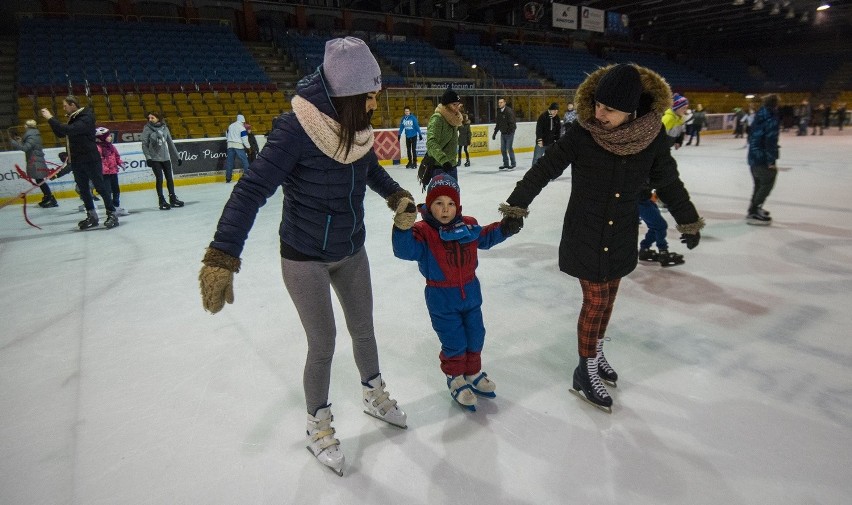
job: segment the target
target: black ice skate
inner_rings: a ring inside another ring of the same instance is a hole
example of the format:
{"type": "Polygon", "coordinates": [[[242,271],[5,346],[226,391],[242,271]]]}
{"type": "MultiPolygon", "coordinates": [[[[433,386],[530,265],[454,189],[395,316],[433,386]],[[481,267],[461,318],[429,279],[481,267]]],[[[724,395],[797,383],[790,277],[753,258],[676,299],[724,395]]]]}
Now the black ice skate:
{"type": "Polygon", "coordinates": [[[107,211],[107,218],[104,223],[104,226],[109,229],[119,226],[119,222],[115,212],[111,211],[107,211]]]}
{"type": "Polygon", "coordinates": [[[613,387],[617,387],[618,375],[608,362],[603,351],[603,339],[599,339],[597,342],[597,351],[598,375],[604,382],[613,387]]]}
{"type": "Polygon", "coordinates": [[[669,267],[679,265],[685,263],[683,256],[679,254],[667,251],[660,251],[658,256],[658,260],[663,267],[669,267]]]}
{"type": "Polygon", "coordinates": [[[98,216],[95,210],[88,210],[86,218],[78,223],[79,230],[84,230],[92,228],[98,226],[99,222],[98,216]]]}
{"type": "Polygon", "coordinates": [[[172,194],[169,197],[170,206],[174,208],[179,208],[184,206],[184,202],[178,199],[176,195],[172,194]]]}
{"type": "Polygon", "coordinates": [[[164,197],[160,197],[159,202],[159,209],[162,210],[169,210],[171,209],[171,205],[166,201],[164,197]]]}
{"type": "Polygon", "coordinates": [[[598,375],[598,371],[597,358],[585,358],[581,357],[580,362],[573,375],[573,387],[570,391],[577,396],[598,408],[608,413],[612,413],[612,400],[598,375]]]}
{"type": "Polygon", "coordinates": [[[640,261],[651,262],[658,262],[658,254],[656,250],[650,249],[640,248],[638,258],[640,261]]]}

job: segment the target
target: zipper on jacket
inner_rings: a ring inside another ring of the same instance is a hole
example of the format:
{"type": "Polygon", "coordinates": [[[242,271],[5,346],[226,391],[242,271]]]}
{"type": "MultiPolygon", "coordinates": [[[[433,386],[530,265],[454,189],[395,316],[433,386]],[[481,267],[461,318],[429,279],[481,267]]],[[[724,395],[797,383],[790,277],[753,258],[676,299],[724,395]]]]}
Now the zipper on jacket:
{"type": "Polygon", "coordinates": [[[322,250],[325,251],[327,248],[328,238],[330,230],[330,226],[332,218],[333,217],[329,214],[328,213],[326,220],[326,225],[323,242],[322,250]]]}
{"type": "Polygon", "coordinates": [[[352,228],[349,239],[350,243],[350,250],[349,255],[353,254],[354,250],[354,243],[352,238],[355,232],[357,225],[357,213],[354,208],[352,204],[352,192],[354,191],[355,181],[355,168],[354,163],[350,163],[351,177],[350,186],[350,190],[348,195],[348,199],[353,218],[353,223],[352,228]]]}

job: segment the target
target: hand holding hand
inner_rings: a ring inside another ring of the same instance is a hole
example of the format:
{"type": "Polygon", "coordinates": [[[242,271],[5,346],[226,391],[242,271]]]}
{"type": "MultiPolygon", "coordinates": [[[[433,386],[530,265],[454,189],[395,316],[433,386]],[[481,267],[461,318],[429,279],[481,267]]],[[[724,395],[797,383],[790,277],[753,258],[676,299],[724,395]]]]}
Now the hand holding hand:
{"type": "Polygon", "coordinates": [[[501,221],[501,230],[506,237],[508,237],[517,234],[523,227],[523,217],[504,217],[501,221]]]}
{"type": "Polygon", "coordinates": [[[406,197],[400,199],[395,211],[394,222],[395,227],[401,230],[409,230],[413,225],[416,219],[416,207],[413,201],[406,197]]]}
{"type": "Polygon", "coordinates": [[[694,249],[698,244],[700,240],[700,232],[696,232],[693,234],[682,234],[680,238],[681,243],[685,244],[688,249],[694,249]]]}

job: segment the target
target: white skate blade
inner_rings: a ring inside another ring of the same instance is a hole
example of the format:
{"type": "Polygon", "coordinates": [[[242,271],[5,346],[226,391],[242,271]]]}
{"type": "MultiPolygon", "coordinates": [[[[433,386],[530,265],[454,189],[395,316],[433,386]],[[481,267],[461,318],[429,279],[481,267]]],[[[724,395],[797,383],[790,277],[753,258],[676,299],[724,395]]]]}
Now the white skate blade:
{"type": "Polygon", "coordinates": [[[591,405],[609,414],[613,413],[611,407],[605,407],[597,404],[591,401],[580,391],[575,390],[572,387],[569,391],[591,405]]]}
{"type": "Polygon", "coordinates": [[[672,267],[684,264],[686,262],[684,261],[681,261],[677,262],[672,262],[664,264],[661,263],[661,267],[666,268],[672,267]]]}
{"type": "Polygon", "coordinates": [[[341,477],[343,476],[343,470],[342,466],[338,468],[324,463],[311,451],[310,447],[305,447],[311,455],[324,466],[336,474],[341,477]]]}
{"type": "Polygon", "coordinates": [[[747,224],[755,226],[767,226],[771,225],[771,221],[765,221],[753,219],[748,219],[747,217],[746,222],[747,224]]]}
{"type": "Polygon", "coordinates": [[[372,413],[367,410],[362,411],[368,415],[375,418],[385,422],[390,425],[395,426],[402,429],[407,429],[407,425],[402,425],[389,421],[389,420],[379,416],[372,413]]]}
{"type": "Polygon", "coordinates": [[[608,385],[613,387],[617,388],[617,382],[615,381],[611,381],[599,376],[602,381],[608,385]]]}

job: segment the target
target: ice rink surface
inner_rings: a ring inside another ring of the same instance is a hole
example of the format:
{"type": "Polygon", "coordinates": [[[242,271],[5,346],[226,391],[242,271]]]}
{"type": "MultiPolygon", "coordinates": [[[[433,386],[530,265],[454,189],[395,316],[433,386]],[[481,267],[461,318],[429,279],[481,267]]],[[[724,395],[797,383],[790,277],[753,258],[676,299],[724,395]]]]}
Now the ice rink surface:
{"type": "MultiPolygon", "coordinates": [[[[700,147],[687,146],[674,153],[694,202],[708,222],[699,247],[689,252],[678,241],[669,215],[671,250],[685,254],[686,264],[670,268],[641,264],[623,281],[608,332],[607,356],[620,375],[611,416],[568,394],[576,361],[576,323],[581,301],[579,282],[557,271],[556,258],[562,220],[570,190],[570,171],[549,185],[534,202],[523,232],[479,256],[487,333],[482,365],[498,386],[496,400],[481,399],[476,413],[465,412],[451,401],[438,362],[439,346],[423,302],[424,282],[415,264],[393,258],[390,241],[392,215],[378,195],[370,192],[365,204],[380,359],[389,390],[408,414],[408,430],[396,429],[360,412],[361,390],[344,321],[337,305],[338,336],[330,399],[346,463],[342,478],[320,465],[305,449],[305,410],[301,379],[306,347],[303,330],[281,279],[277,230],[281,210],[280,191],[261,211],[244,250],[242,271],[235,277],[236,302],[215,316],[202,311],[197,278],[201,259],[232,186],[223,183],[177,187],[187,207],[160,212],[154,190],[124,193],[121,205],[132,212],[117,229],[77,232],[77,201],[61,200],[58,209],[29,208],[30,218],[44,230],[27,227],[17,205],[0,210],[0,501],[7,505],[395,504],[848,504],[852,493],[852,143],[852,131],[831,129],[822,137],[782,133],[779,178],[765,206],[775,219],[772,227],[749,227],[743,220],[752,188],[743,139],[705,134],[700,147]]],[[[463,210],[484,224],[499,219],[496,209],[526,171],[498,172],[499,156],[473,158],[472,168],[460,168],[463,210]]],[[[413,171],[393,166],[388,172],[419,197],[413,171]]],[[[528,167],[533,153],[519,153],[519,167],[528,167]]]]}

